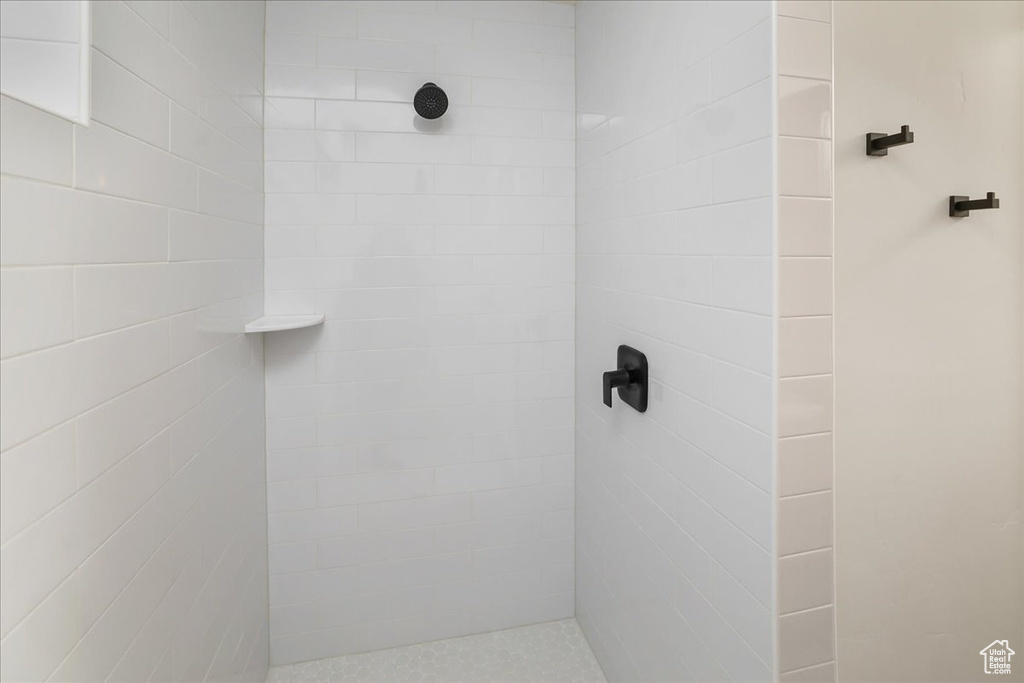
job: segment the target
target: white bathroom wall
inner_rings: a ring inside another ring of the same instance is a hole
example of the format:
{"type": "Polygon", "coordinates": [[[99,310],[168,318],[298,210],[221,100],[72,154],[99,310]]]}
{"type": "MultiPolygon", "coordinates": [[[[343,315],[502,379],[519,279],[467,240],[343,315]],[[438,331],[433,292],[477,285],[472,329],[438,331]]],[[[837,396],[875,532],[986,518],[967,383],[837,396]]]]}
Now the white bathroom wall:
{"type": "Polygon", "coordinates": [[[839,681],[961,681],[986,679],[981,651],[996,639],[1010,641],[1012,673],[995,678],[1024,681],[1024,533],[1021,526],[1024,501],[1024,396],[1022,392],[1024,288],[1024,2],[933,2],[925,13],[918,2],[835,3],[836,173],[835,257],[836,351],[836,545],[838,672],[839,681]],[[912,126],[915,143],[891,149],[885,158],[864,155],[865,132],[896,132],[903,123],[912,126]],[[973,211],[965,218],[949,218],[949,194],[982,198],[991,190],[1000,198],[1000,209],[973,211]]]}
{"type": "Polygon", "coordinates": [[[83,37],[88,36],[89,20],[87,5],[80,0],[50,0],[43,2],[28,0],[4,0],[0,5],[0,92],[40,107],[72,120],[80,120],[82,115],[83,71],[88,65],[82,63],[83,37]]]}
{"type": "Polygon", "coordinates": [[[326,313],[324,327],[276,334],[267,339],[267,373],[272,659],[280,664],[567,617],[573,613],[574,9],[567,3],[487,0],[480,2],[272,2],[268,3],[266,132],[267,310],[326,313]],[[451,102],[447,115],[433,123],[417,118],[410,101],[426,80],[443,86],[451,102]]]}
{"type": "Polygon", "coordinates": [[[771,680],[773,670],[773,179],[772,2],[618,2],[585,0],[577,4],[578,167],[576,614],[609,680],[771,680]],[[643,415],[616,401],[612,410],[601,403],[601,373],[614,368],[617,345],[626,343],[646,353],[651,367],[650,409],[643,415]]]}
{"type": "Polygon", "coordinates": [[[267,666],[264,414],[261,341],[241,334],[243,323],[262,314],[262,136],[263,6],[262,2],[94,2],[92,68],[93,122],[81,126],[4,97],[0,149],[0,352],[0,623],[2,680],[263,680],[267,666]]]}

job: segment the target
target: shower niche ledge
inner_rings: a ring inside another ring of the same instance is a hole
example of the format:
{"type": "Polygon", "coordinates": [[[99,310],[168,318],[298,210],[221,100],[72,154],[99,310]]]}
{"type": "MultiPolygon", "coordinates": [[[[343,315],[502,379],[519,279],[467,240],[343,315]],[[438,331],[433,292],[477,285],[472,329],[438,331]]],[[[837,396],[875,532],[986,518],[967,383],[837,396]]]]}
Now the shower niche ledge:
{"type": "Polygon", "coordinates": [[[325,314],[283,314],[281,315],[267,315],[246,324],[244,330],[246,334],[250,334],[299,329],[319,325],[325,321],[325,314]]]}

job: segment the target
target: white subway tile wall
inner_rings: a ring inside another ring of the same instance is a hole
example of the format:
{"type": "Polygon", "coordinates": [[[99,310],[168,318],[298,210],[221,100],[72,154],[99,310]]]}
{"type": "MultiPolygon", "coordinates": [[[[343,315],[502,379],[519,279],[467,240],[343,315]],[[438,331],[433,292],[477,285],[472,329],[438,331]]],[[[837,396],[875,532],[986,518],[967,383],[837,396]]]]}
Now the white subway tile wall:
{"type": "Polygon", "coordinates": [[[772,680],[773,664],[773,285],[772,2],[582,2],[577,4],[578,168],[576,612],[579,621],[610,680],[772,680]],[[650,409],[642,416],[616,400],[612,410],[601,404],[601,373],[614,368],[617,345],[626,343],[646,353],[651,367],[650,409]]]}
{"type": "Polygon", "coordinates": [[[777,3],[778,157],[778,284],[777,487],[777,570],[779,667],[781,681],[834,681],[833,452],[832,427],[833,398],[832,269],[832,91],[831,2],[827,0],[781,0],[777,3]]]}
{"type": "Polygon", "coordinates": [[[78,0],[50,0],[46,2],[35,2],[31,0],[6,0],[0,4],[0,88],[3,92],[72,120],[77,120],[81,117],[82,73],[82,18],[83,4],[78,0]]]}
{"type": "Polygon", "coordinates": [[[323,327],[271,335],[266,341],[271,649],[275,664],[322,658],[567,617],[573,614],[574,18],[573,5],[543,1],[417,2],[272,2],[267,3],[266,194],[266,288],[269,313],[320,312],[328,316],[323,327]],[[441,120],[418,119],[411,104],[416,89],[429,80],[446,89],[451,105],[441,120]]]}
{"type": "Polygon", "coordinates": [[[261,342],[242,334],[242,325],[262,314],[262,91],[264,6],[262,2],[112,2],[93,2],[93,121],[85,128],[6,97],[1,99],[0,275],[2,279],[0,393],[3,429],[0,439],[0,643],[3,680],[264,680],[268,664],[264,416],[261,342]]]}

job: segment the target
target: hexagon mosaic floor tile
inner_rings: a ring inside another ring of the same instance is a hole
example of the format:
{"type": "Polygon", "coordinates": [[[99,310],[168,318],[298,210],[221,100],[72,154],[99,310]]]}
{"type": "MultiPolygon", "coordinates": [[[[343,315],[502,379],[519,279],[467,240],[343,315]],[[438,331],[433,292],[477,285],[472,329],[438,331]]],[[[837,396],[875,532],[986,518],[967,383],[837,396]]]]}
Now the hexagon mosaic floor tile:
{"type": "Polygon", "coordinates": [[[468,683],[552,683],[559,682],[605,683],[605,678],[575,619],[569,619],[489,633],[334,658],[274,667],[268,674],[267,683],[311,683],[344,682],[364,683],[405,682],[468,683]]]}

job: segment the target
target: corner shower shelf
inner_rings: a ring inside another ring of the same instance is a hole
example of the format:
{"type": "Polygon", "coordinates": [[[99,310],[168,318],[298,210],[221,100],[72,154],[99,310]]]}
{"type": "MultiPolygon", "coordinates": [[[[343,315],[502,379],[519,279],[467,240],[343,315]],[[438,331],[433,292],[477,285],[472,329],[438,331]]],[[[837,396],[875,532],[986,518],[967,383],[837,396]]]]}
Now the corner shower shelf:
{"type": "Polygon", "coordinates": [[[245,325],[244,330],[246,334],[269,332],[304,328],[322,324],[325,318],[324,314],[302,314],[300,315],[271,315],[262,317],[245,325]]]}

